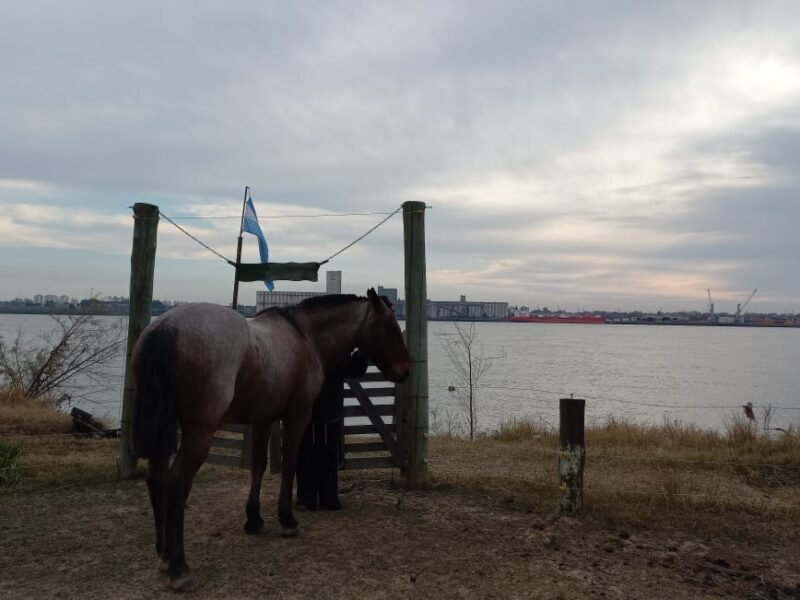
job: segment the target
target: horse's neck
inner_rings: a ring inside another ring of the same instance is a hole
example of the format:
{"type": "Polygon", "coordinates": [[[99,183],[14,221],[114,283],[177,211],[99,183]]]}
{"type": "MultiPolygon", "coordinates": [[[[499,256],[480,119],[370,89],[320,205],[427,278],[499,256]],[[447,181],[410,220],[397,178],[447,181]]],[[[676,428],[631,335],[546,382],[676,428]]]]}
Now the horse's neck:
{"type": "Polygon", "coordinates": [[[297,317],[306,336],[312,340],[326,369],[334,368],[340,364],[355,347],[357,333],[364,320],[369,306],[366,301],[359,301],[337,307],[323,310],[318,309],[305,312],[297,317]]]}

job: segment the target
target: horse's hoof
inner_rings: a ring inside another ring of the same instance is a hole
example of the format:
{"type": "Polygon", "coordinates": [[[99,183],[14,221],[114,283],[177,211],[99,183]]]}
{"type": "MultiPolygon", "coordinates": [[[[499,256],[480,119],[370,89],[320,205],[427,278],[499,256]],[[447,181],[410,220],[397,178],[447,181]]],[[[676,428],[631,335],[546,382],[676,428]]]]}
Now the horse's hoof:
{"type": "Polygon", "coordinates": [[[299,537],[300,531],[298,527],[289,528],[285,527],[281,529],[281,536],[284,538],[290,538],[299,537]]]}
{"type": "Polygon", "coordinates": [[[170,588],[175,592],[190,592],[196,590],[198,586],[198,583],[196,579],[193,575],[186,573],[188,574],[181,575],[171,580],[169,584],[170,588]]]}
{"type": "Polygon", "coordinates": [[[244,526],[244,530],[246,534],[251,535],[256,535],[265,534],[266,532],[263,521],[259,522],[253,522],[247,521],[244,526]]]}
{"type": "Polygon", "coordinates": [[[169,568],[169,564],[166,560],[160,559],[159,558],[158,565],[158,571],[163,574],[169,573],[168,572],[169,568]]]}

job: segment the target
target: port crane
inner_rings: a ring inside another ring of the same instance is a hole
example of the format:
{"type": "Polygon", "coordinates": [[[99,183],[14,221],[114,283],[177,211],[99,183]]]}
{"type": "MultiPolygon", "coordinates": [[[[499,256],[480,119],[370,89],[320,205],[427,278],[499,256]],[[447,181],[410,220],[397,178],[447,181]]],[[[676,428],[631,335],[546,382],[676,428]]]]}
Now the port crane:
{"type": "Polygon", "coordinates": [[[743,312],[750,302],[757,291],[757,288],[752,291],[752,292],[744,304],[737,304],[737,308],[734,322],[737,324],[743,324],[744,320],[743,312]]]}
{"type": "Polygon", "coordinates": [[[714,304],[712,300],[710,289],[707,289],[708,297],[709,314],[708,319],[708,323],[712,323],[716,322],[716,317],[714,311],[714,304]]]}

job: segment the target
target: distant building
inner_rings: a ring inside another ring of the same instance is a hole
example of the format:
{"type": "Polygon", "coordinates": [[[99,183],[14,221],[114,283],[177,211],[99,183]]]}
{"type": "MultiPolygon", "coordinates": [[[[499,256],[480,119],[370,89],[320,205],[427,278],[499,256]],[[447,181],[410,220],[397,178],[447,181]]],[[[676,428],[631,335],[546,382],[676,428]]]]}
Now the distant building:
{"type": "Polygon", "coordinates": [[[342,271],[326,271],[326,294],[341,294],[342,286],[342,271]]]}
{"type": "Polygon", "coordinates": [[[256,312],[269,308],[294,305],[309,298],[330,294],[336,294],[341,293],[342,271],[328,271],[326,274],[326,292],[304,291],[258,291],[256,295],[256,312]]]}
{"type": "Polygon", "coordinates": [[[391,302],[393,306],[398,303],[398,288],[386,288],[382,286],[378,286],[377,292],[379,296],[384,296],[391,302]]]}
{"type": "Polygon", "coordinates": [[[54,304],[58,303],[58,296],[51,294],[49,294],[45,296],[45,304],[54,304]]]}
{"type": "Polygon", "coordinates": [[[44,305],[45,301],[43,295],[39,294],[35,295],[34,294],[33,300],[34,304],[39,305],[44,305]]]}
{"type": "MultiPolygon", "coordinates": [[[[426,309],[427,318],[431,320],[506,320],[509,316],[509,302],[485,302],[481,301],[469,302],[463,294],[458,301],[437,301],[427,300],[426,309]]],[[[400,300],[394,305],[395,313],[398,319],[405,319],[406,305],[405,300],[400,300]]]]}
{"type": "Polygon", "coordinates": [[[66,295],[61,295],[60,297],[59,295],[58,303],[62,305],[70,304],[69,303],[69,297],[66,295]]]}

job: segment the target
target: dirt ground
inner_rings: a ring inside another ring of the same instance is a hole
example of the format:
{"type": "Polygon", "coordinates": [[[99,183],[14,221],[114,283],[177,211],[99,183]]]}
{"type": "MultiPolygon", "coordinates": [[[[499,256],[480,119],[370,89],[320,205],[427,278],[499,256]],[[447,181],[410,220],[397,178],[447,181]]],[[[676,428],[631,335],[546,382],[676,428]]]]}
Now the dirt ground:
{"type": "MultiPolygon", "coordinates": [[[[657,532],[606,527],[586,519],[554,518],[543,507],[551,501],[531,504],[505,494],[496,495],[449,483],[434,483],[426,492],[408,492],[394,483],[391,471],[345,473],[342,480],[344,511],[298,514],[303,533],[297,539],[281,539],[274,517],[265,536],[246,536],[242,529],[248,482],[246,471],[206,465],[191,495],[186,520],[187,556],[201,587],[190,596],[200,598],[676,598],[800,598],[799,541],[758,539],[745,544],[721,538],[704,540],[692,533],[691,524],[677,524],[673,530],[657,532]]],[[[152,542],[151,517],[143,480],[128,482],[101,482],[0,496],[0,598],[173,598],[157,568],[152,542]]],[[[278,478],[268,476],[263,494],[266,513],[273,513],[278,478]]]]}

